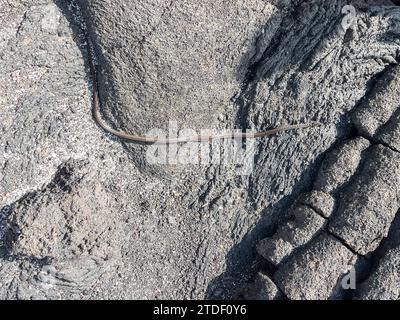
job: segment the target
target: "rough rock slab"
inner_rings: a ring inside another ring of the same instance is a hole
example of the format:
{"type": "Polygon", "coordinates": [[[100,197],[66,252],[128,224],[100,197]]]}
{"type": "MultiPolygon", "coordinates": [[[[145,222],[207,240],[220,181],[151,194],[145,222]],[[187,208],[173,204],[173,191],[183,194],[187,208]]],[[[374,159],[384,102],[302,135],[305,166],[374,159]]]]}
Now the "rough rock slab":
{"type": "Polygon", "coordinates": [[[371,93],[370,99],[367,100],[366,105],[362,104],[357,108],[352,119],[357,128],[362,135],[372,138],[377,133],[380,128],[388,122],[395,112],[400,106],[400,93],[398,89],[400,85],[400,66],[395,65],[390,68],[388,72],[384,73],[381,78],[379,78],[376,85],[371,93]]]}
{"type": "Polygon", "coordinates": [[[400,107],[399,107],[396,112],[384,127],[375,135],[375,139],[379,142],[384,144],[390,147],[398,152],[400,152],[400,107]]]}
{"type": "Polygon", "coordinates": [[[358,299],[367,300],[400,300],[400,247],[396,247],[388,251],[379,261],[379,265],[369,278],[361,286],[356,296],[358,299]]]}
{"type": "Polygon", "coordinates": [[[272,237],[263,239],[258,243],[256,248],[258,253],[270,262],[276,265],[280,264],[282,261],[290,256],[295,249],[309,242],[324,225],[326,220],[309,207],[307,206],[296,206],[292,211],[292,213],[288,221],[284,224],[278,227],[277,232],[272,237]]]}
{"type": "Polygon", "coordinates": [[[265,274],[259,272],[256,276],[253,284],[247,288],[249,289],[244,293],[244,298],[250,300],[277,300],[282,299],[282,294],[270,278],[265,274]]]}
{"type": "Polygon", "coordinates": [[[329,218],[335,209],[335,198],[328,194],[322,191],[316,190],[311,191],[300,196],[299,203],[306,205],[312,208],[316,212],[325,218],[329,218]]]}
{"type": "Polygon", "coordinates": [[[278,271],[273,275],[273,280],[289,299],[301,300],[306,299],[329,299],[334,293],[334,291],[341,278],[354,264],[356,260],[356,256],[336,239],[324,233],[311,241],[307,247],[303,248],[280,267],[278,271]]]}
{"type": "MultiPolygon", "coordinates": [[[[285,122],[289,119],[296,121],[318,120],[325,124],[323,130],[310,130],[293,135],[289,142],[274,138],[260,144],[257,155],[253,173],[250,178],[250,197],[257,206],[268,207],[280,199],[280,195],[286,195],[293,186],[291,177],[299,170],[307,176],[309,164],[317,160],[312,156],[332,147],[339,137],[347,134],[344,129],[348,113],[356,107],[372,89],[376,78],[390,71],[397,60],[398,32],[391,22],[387,35],[382,27],[388,19],[394,22],[398,20],[397,7],[369,7],[356,11],[356,21],[348,30],[344,30],[337,14],[346,3],[344,1],[316,2],[299,1],[286,6],[286,14],[282,20],[281,24],[261,58],[253,67],[249,85],[238,100],[246,126],[251,128],[262,129],[285,122]],[[285,161],[289,156],[293,160],[289,162],[285,161]],[[386,36],[378,36],[383,31],[386,36]]],[[[262,37],[269,37],[270,29],[262,37]]]]}
{"type": "Polygon", "coordinates": [[[12,205],[8,220],[7,234],[5,235],[6,245],[11,253],[17,256],[35,257],[38,261],[50,257],[57,262],[76,258],[89,253],[94,258],[101,258],[108,261],[114,256],[118,255],[119,249],[115,240],[121,232],[110,214],[115,210],[115,203],[101,183],[93,185],[94,178],[85,174],[87,168],[71,161],[60,167],[52,182],[42,190],[30,193],[12,205]],[[80,172],[75,168],[81,168],[80,172]]]}
{"type": "Polygon", "coordinates": [[[254,45],[264,26],[269,21],[275,23],[271,18],[277,14],[277,8],[270,2],[261,0],[229,1],[188,1],[138,0],[133,2],[120,0],[116,1],[105,1],[81,0],[80,2],[93,37],[100,64],[101,76],[101,95],[104,113],[116,127],[143,135],[154,128],[167,129],[169,120],[177,121],[180,129],[188,126],[192,129],[211,129],[207,126],[218,124],[218,116],[224,112],[228,102],[240,89],[249,61],[255,53],[254,45]],[[112,84],[112,90],[108,87],[112,84]]]}
{"type": "Polygon", "coordinates": [[[331,219],[329,226],[329,230],[344,241],[357,252],[364,255],[376,249],[381,241],[387,234],[391,224],[400,206],[400,158],[399,153],[381,145],[371,147],[362,168],[357,176],[340,202],[337,212],[331,219]]]}
{"type": "Polygon", "coordinates": [[[362,158],[362,153],[370,146],[370,142],[366,138],[359,137],[345,142],[328,154],[324,161],[314,184],[314,188],[328,193],[335,191],[347,183],[352,178],[358,167],[362,158]]]}

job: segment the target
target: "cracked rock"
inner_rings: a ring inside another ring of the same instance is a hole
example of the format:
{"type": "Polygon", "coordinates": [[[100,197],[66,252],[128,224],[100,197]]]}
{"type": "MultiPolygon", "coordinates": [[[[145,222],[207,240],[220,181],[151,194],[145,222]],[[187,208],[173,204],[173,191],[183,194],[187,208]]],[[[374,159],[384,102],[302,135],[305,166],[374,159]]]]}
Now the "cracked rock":
{"type": "Polygon", "coordinates": [[[311,191],[300,196],[299,202],[310,207],[314,210],[319,214],[325,218],[329,218],[334,211],[335,207],[335,199],[329,194],[322,191],[316,190],[311,191]]]}
{"type": "Polygon", "coordinates": [[[384,144],[397,151],[398,152],[400,152],[400,105],[397,111],[383,128],[376,134],[375,139],[379,142],[384,144]]]}
{"type": "Polygon", "coordinates": [[[361,134],[370,138],[374,137],[380,128],[387,123],[394,113],[400,106],[400,93],[398,89],[400,85],[400,66],[394,65],[379,78],[368,100],[357,108],[352,118],[354,123],[361,134]]]}
{"type": "Polygon", "coordinates": [[[249,285],[244,294],[245,299],[254,300],[278,300],[282,298],[282,294],[270,278],[265,274],[259,272],[256,276],[254,282],[250,285],[249,285]]]}
{"type": "Polygon", "coordinates": [[[379,261],[378,267],[372,274],[361,286],[356,297],[363,300],[400,300],[400,245],[398,247],[388,250],[384,256],[379,261]]]}
{"type": "Polygon", "coordinates": [[[270,238],[266,238],[260,241],[257,246],[257,252],[266,259],[275,265],[277,265],[290,255],[295,249],[307,243],[325,224],[325,220],[312,209],[306,206],[298,206],[293,209],[292,214],[287,222],[278,228],[277,232],[270,238]]]}
{"type": "Polygon", "coordinates": [[[317,299],[329,299],[334,293],[336,286],[342,277],[356,261],[356,256],[336,239],[329,235],[323,233],[311,241],[306,247],[302,248],[280,267],[273,277],[273,279],[278,286],[288,298],[297,300],[308,299],[312,300],[317,299]]]}
{"type": "Polygon", "coordinates": [[[329,230],[340,238],[355,251],[363,255],[365,255],[376,249],[380,242],[387,234],[391,224],[400,205],[400,160],[399,153],[393,151],[381,145],[377,145],[372,147],[366,155],[365,163],[357,176],[347,190],[340,202],[336,213],[331,219],[329,226],[329,230]]]}
{"type": "Polygon", "coordinates": [[[362,158],[362,153],[368,148],[370,144],[368,140],[360,137],[345,142],[340,146],[329,153],[324,161],[314,184],[314,189],[321,190],[327,193],[333,192],[348,182],[355,173],[359,165],[362,158]]]}

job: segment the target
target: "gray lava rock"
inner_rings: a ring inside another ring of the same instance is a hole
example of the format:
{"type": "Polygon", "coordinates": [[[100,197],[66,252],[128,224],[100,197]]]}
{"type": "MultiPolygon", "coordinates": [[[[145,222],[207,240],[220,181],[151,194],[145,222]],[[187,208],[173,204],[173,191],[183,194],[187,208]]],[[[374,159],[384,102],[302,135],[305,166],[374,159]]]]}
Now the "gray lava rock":
{"type": "Polygon", "coordinates": [[[276,233],[270,238],[266,238],[260,241],[257,245],[257,252],[266,259],[275,265],[277,265],[290,255],[295,249],[305,244],[312,239],[317,232],[322,229],[325,223],[325,219],[320,216],[312,209],[306,206],[299,206],[294,208],[288,222],[279,227],[276,233]]]}
{"type": "Polygon", "coordinates": [[[400,106],[400,93],[397,89],[400,85],[400,67],[395,65],[379,79],[371,95],[370,99],[368,99],[366,105],[362,104],[358,107],[353,117],[353,120],[360,133],[371,138],[376,134],[381,127],[389,121],[393,114],[400,106]]]}
{"type": "Polygon", "coordinates": [[[398,153],[380,145],[378,146],[373,146],[367,156],[364,164],[360,172],[354,180],[349,190],[340,202],[337,212],[331,219],[329,226],[329,230],[347,243],[354,250],[363,255],[375,250],[381,241],[387,234],[391,224],[400,206],[400,158],[398,153]]]}
{"type": "Polygon", "coordinates": [[[272,3],[259,0],[232,1],[228,4],[211,0],[203,1],[188,1],[138,0],[134,2],[80,0],[81,7],[86,14],[87,22],[92,34],[100,64],[101,95],[104,114],[117,127],[130,132],[144,135],[149,131],[158,128],[167,131],[169,121],[177,121],[180,129],[190,126],[193,130],[210,129],[217,124],[220,113],[226,110],[227,103],[238,91],[246,73],[249,61],[255,53],[255,43],[266,22],[271,20],[277,14],[277,8],[272,3]]]}
{"type": "Polygon", "coordinates": [[[371,275],[361,286],[356,297],[359,299],[368,300],[400,300],[400,247],[396,247],[386,252],[386,254],[379,260],[379,264],[376,270],[371,275]]]}
{"type": "Polygon", "coordinates": [[[322,191],[316,190],[311,191],[300,196],[299,202],[310,207],[319,214],[325,218],[329,218],[335,209],[335,199],[329,194],[322,191]]]}
{"type": "Polygon", "coordinates": [[[362,158],[362,154],[370,145],[369,141],[359,136],[358,138],[345,142],[337,148],[330,152],[324,161],[314,184],[314,188],[328,193],[333,192],[348,182],[349,182],[355,173],[359,165],[362,158]]]}
{"type": "Polygon", "coordinates": [[[260,272],[256,276],[254,282],[248,289],[245,293],[244,297],[249,300],[277,300],[282,299],[282,294],[270,278],[266,275],[260,272]]]}
{"type": "Polygon", "coordinates": [[[279,237],[277,261],[285,256],[272,280],[260,274],[253,284],[258,298],[278,298],[281,284],[289,298],[330,298],[347,264],[352,265],[355,256],[346,246],[369,253],[385,235],[397,205],[398,154],[388,148],[398,151],[398,92],[395,86],[400,45],[400,9],[386,1],[354,1],[355,16],[341,12],[348,1],[263,0],[227,1],[79,0],[80,9],[74,1],[30,0],[0,0],[0,299],[160,299],[236,298],[239,289],[251,279],[259,260],[254,249],[258,241],[278,227],[279,237]],[[96,125],[91,115],[92,77],[88,69],[87,37],[91,39],[96,59],[102,115],[109,124],[118,129],[141,134],[156,128],[166,129],[169,120],[176,120],[179,128],[240,129],[262,130],[286,123],[320,121],[324,126],[286,132],[258,140],[248,155],[253,160],[250,172],[238,174],[236,163],[210,163],[188,166],[181,164],[150,166],[147,160],[148,146],[132,145],[107,134],[96,125]],[[289,209],[306,190],[312,190],[313,183],[316,187],[304,200],[294,221],[288,222],[289,209]],[[350,113],[372,142],[389,146],[368,148],[369,143],[351,129],[350,113]],[[326,221],[327,217],[345,242],[323,233],[326,221]],[[326,152],[328,157],[315,184],[315,179],[326,152]],[[369,222],[357,212],[375,215],[369,222]],[[338,212],[332,213],[333,201],[339,205],[338,212]]]}
{"type": "Polygon", "coordinates": [[[375,139],[381,143],[382,143],[392,148],[398,152],[400,152],[400,108],[399,108],[386,125],[376,134],[375,139]]]}
{"type": "Polygon", "coordinates": [[[342,276],[356,263],[356,256],[336,239],[326,234],[322,234],[315,238],[305,247],[301,249],[279,268],[279,270],[274,274],[273,279],[280,289],[283,290],[284,294],[291,299],[328,299],[333,293],[342,276]]]}
{"type": "MultiPolygon", "coordinates": [[[[114,211],[113,200],[101,184],[93,185],[89,176],[82,172],[76,172],[78,165],[73,162],[60,167],[53,181],[42,190],[28,194],[20,200],[12,205],[12,211],[8,218],[8,232],[5,237],[7,247],[14,255],[35,257],[40,260],[50,256],[56,261],[62,261],[78,257],[90,253],[94,257],[100,257],[107,261],[119,251],[114,235],[121,233],[109,213],[114,211]]],[[[80,168],[86,172],[87,168],[84,166],[80,168]]]]}

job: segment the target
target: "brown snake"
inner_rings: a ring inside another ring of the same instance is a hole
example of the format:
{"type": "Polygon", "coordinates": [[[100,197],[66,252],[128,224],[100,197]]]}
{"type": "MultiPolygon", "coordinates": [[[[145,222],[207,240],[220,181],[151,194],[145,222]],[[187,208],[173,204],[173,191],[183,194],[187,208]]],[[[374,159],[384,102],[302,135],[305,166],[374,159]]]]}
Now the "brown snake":
{"type": "Polygon", "coordinates": [[[173,144],[189,142],[211,142],[212,140],[225,139],[247,139],[264,137],[272,135],[280,132],[297,129],[319,126],[322,124],[314,121],[307,123],[288,125],[284,125],[264,131],[251,133],[249,132],[233,132],[210,135],[201,135],[171,138],[160,138],[156,136],[146,136],[132,135],[112,128],[102,119],[100,111],[100,104],[98,92],[97,76],[92,55],[93,53],[90,41],[91,40],[87,39],[89,68],[91,73],[93,86],[92,109],[93,116],[97,124],[106,131],[111,134],[118,137],[132,142],[153,144],[151,143],[164,144],[173,144]]]}

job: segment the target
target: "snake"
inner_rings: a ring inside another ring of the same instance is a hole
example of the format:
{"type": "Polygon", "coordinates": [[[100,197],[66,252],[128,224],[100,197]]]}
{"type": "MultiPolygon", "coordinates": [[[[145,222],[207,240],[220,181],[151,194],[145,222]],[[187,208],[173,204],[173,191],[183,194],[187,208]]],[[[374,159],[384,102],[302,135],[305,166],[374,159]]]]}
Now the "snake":
{"type": "Polygon", "coordinates": [[[198,135],[169,138],[154,136],[149,136],[135,135],[114,129],[104,121],[101,114],[96,67],[94,61],[94,54],[93,47],[90,40],[87,38],[88,54],[88,59],[92,83],[92,114],[97,125],[110,134],[117,137],[130,142],[149,144],[175,144],[191,142],[212,142],[213,140],[230,139],[249,139],[260,138],[270,136],[281,132],[312,127],[321,126],[322,124],[316,121],[312,121],[305,123],[282,125],[265,131],[253,132],[246,132],[235,130],[230,132],[226,132],[218,134],[198,135]]]}

